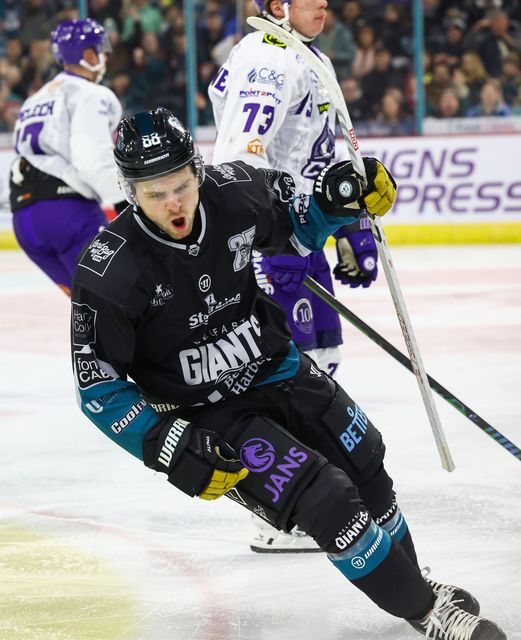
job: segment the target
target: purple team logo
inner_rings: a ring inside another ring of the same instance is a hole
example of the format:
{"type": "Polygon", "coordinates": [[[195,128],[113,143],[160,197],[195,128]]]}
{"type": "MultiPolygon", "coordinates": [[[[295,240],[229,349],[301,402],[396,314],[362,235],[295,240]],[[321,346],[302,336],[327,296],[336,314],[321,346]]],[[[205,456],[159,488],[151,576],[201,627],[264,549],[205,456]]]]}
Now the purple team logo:
{"type": "Polygon", "coordinates": [[[304,334],[308,334],[312,333],[314,327],[314,323],[312,307],[310,301],[306,298],[300,298],[295,304],[292,311],[292,319],[297,329],[304,334]]]}
{"type": "Polygon", "coordinates": [[[275,460],[275,450],[271,443],[264,439],[255,437],[247,441],[241,446],[240,453],[240,458],[243,465],[253,473],[260,473],[265,471],[271,467],[275,460]]]}

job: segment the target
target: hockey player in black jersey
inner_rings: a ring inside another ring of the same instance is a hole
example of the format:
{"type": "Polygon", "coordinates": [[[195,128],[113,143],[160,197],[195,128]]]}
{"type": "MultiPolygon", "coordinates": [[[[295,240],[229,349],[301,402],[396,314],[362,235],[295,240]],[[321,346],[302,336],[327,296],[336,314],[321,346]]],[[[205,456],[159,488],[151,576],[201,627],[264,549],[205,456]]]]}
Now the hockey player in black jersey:
{"type": "Polygon", "coordinates": [[[169,482],[187,494],[211,501],[224,495],[286,532],[296,524],[315,539],[335,568],[384,610],[406,620],[427,637],[443,640],[503,640],[506,636],[495,624],[478,616],[479,604],[467,591],[423,578],[417,562],[412,538],[396,501],[392,482],[383,465],[385,448],[380,434],[353,398],[293,344],[283,310],[257,286],[250,258],[252,248],[271,256],[282,252],[301,255],[321,248],[329,234],[360,216],[360,206],[379,216],[390,210],[396,194],[394,181],[380,161],[364,158],[369,182],[366,188],[349,161],[325,168],[315,182],[313,194],[295,195],[292,178],[283,172],[254,168],[240,161],[205,168],[189,131],[169,112],[160,108],[121,120],[114,152],[122,187],[131,205],[89,244],[80,259],[73,283],[71,342],[75,377],[82,410],[101,431],[152,469],[165,473],[169,482]]]}

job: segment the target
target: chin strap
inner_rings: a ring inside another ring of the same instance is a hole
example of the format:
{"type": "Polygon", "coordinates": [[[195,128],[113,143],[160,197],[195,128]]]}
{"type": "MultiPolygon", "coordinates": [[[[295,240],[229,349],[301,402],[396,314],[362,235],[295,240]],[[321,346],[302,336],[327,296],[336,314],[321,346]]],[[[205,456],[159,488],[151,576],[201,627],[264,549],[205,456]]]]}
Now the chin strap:
{"type": "Polygon", "coordinates": [[[289,17],[289,3],[284,3],[284,12],[285,14],[284,18],[278,19],[266,11],[264,13],[264,17],[272,22],[277,25],[283,28],[304,43],[310,43],[315,39],[310,37],[305,36],[298,31],[291,25],[289,17]]]}
{"type": "Polygon", "coordinates": [[[85,59],[79,60],[79,65],[91,72],[98,73],[94,81],[96,83],[100,83],[104,76],[106,71],[106,57],[105,53],[101,52],[98,55],[99,60],[98,64],[94,65],[90,65],[85,59]]]}

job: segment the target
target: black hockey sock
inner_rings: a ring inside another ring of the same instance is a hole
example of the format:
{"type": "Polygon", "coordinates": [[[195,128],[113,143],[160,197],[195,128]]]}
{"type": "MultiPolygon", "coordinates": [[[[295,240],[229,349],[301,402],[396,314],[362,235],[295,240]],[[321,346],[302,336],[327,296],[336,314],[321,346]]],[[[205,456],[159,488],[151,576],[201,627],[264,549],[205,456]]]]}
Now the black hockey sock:
{"type": "Polygon", "coordinates": [[[408,529],[402,538],[399,543],[402,548],[405,552],[415,567],[419,568],[417,557],[415,550],[414,544],[409,530],[408,529]]]}
{"type": "Polygon", "coordinates": [[[413,564],[400,544],[393,541],[388,553],[384,559],[367,575],[350,581],[382,609],[395,616],[402,618],[418,619],[426,615],[433,605],[435,597],[432,589],[424,580],[419,569],[413,564]]]}

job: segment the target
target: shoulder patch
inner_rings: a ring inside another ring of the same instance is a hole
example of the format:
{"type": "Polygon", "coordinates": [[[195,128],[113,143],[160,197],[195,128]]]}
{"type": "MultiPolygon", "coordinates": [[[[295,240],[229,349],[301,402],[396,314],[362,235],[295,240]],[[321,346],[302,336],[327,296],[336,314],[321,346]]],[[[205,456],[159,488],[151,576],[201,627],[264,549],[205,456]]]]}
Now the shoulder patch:
{"type": "Polygon", "coordinates": [[[84,347],[95,343],[96,339],[96,319],[97,311],[87,304],[81,304],[76,302],[72,302],[72,342],[75,347],[84,347]]]}
{"type": "Polygon", "coordinates": [[[222,187],[231,183],[240,182],[251,182],[252,178],[244,168],[233,162],[204,167],[206,168],[206,177],[213,181],[218,187],[222,187]]]}
{"type": "Polygon", "coordinates": [[[262,41],[264,43],[276,46],[280,48],[287,48],[287,45],[283,42],[279,40],[275,37],[267,33],[266,32],[263,36],[262,41]]]}
{"type": "Polygon", "coordinates": [[[265,184],[268,189],[277,196],[280,201],[289,203],[295,194],[295,184],[293,179],[289,174],[271,169],[262,169],[265,177],[265,184]]]}
{"type": "Polygon", "coordinates": [[[124,238],[106,229],[93,240],[86,250],[79,262],[78,266],[82,267],[97,274],[98,276],[103,277],[107,269],[117,253],[126,242],[124,238]]]}

